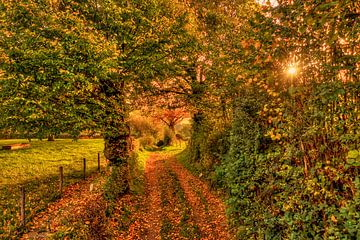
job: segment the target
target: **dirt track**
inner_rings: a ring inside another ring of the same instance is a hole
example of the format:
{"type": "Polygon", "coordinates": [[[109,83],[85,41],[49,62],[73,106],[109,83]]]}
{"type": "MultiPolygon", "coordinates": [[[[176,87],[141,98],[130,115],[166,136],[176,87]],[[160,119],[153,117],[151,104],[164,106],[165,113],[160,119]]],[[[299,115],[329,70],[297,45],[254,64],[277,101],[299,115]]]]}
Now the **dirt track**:
{"type": "MultiPolygon", "coordinates": [[[[225,215],[225,207],[221,200],[210,191],[207,185],[198,178],[194,176],[177,161],[174,156],[163,153],[153,153],[147,161],[145,172],[145,194],[128,194],[122,197],[112,207],[102,199],[100,189],[104,182],[94,176],[84,181],[66,188],[63,197],[50,205],[46,210],[34,218],[32,222],[28,224],[30,230],[23,235],[21,239],[51,239],[57,234],[64,234],[71,228],[77,232],[81,231],[77,226],[82,226],[82,231],[88,231],[86,239],[152,240],[158,240],[196,239],[221,240],[234,239],[229,233],[225,215]],[[105,209],[113,209],[110,217],[105,217],[105,209]],[[95,182],[95,191],[89,191],[89,187],[95,182]]],[[[68,234],[64,239],[73,239],[68,234]]]]}
{"type": "Polygon", "coordinates": [[[231,239],[230,234],[228,232],[225,214],[225,206],[220,200],[211,193],[206,184],[192,174],[177,162],[175,158],[169,155],[161,154],[152,154],[147,162],[145,174],[146,178],[146,193],[142,205],[145,208],[140,210],[139,220],[142,227],[136,227],[126,239],[146,239],[150,240],[161,239],[231,239]]]}

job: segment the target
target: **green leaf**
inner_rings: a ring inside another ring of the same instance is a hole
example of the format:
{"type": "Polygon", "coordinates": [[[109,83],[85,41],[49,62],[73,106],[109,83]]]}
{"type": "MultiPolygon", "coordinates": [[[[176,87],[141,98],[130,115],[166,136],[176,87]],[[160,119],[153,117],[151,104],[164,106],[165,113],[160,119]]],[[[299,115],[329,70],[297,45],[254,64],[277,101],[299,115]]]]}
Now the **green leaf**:
{"type": "Polygon", "coordinates": [[[360,157],[360,152],[356,150],[351,150],[353,151],[349,151],[348,154],[347,158],[350,159],[355,159],[359,157],[360,157]]]}

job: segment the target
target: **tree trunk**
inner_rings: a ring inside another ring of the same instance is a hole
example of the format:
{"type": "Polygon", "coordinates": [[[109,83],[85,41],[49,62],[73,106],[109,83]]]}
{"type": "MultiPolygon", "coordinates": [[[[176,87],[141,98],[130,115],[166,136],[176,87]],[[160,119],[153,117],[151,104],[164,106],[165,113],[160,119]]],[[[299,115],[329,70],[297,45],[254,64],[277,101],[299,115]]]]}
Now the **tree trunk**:
{"type": "Polygon", "coordinates": [[[49,134],[51,135],[48,135],[48,137],[47,141],[55,141],[55,136],[53,134],[49,134]]]}
{"type": "Polygon", "coordinates": [[[104,82],[104,88],[108,103],[108,108],[104,132],[104,156],[109,160],[112,167],[112,173],[106,185],[105,195],[117,198],[129,191],[129,169],[128,162],[130,154],[130,146],[129,142],[130,138],[130,128],[126,121],[127,112],[125,94],[125,82],[120,79],[119,82],[104,82]]]}
{"type": "Polygon", "coordinates": [[[175,135],[175,123],[172,123],[168,124],[168,126],[172,133],[175,135]]]}
{"type": "Polygon", "coordinates": [[[112,163],[110,164],[118,165],[126,163],[128,159],[129,155],[129,148],[128,144],[130,135],[130,130],[129,126],[125,122],[123,118],[122,120],[114,121],[109,122],[104,134],[105,145],[104,154],[107,159],[112,163]]]}
{"type": "Polygon", "coordinates": [[[105,192],[105,196],[111,196],[115,199],[128,192],[130,188],[129,189],[129,184],[130,180],[128,161],[130,153],[130,147],[129,143],[130,133],[130,128],[125,122],[124,118],[122,118],[117,121],[113,120],[109,121],[104,134],[105,147],[104,152],[105,157],[109,160],[112,167],[112,172],[107,184],[108,186],[105,192]]]}
{"type": "Polygon", "coordinates": [[[130,136],[130,128],[125,120],[127,115],[125,93],[125,82],[119,79],[120,84],[118,85],[114,82],[110,82],[104,81],[103,86],[108,102],[108,108],[106,119],[106,123],[104,131],[104,135],[105,145],[104,153],[105,157],[109,160],[111,164],[115,165],[119,165],[126,164],[129,156],[129,148],[128,144],[130,136]]]}
{"type": "Polygon", "coordinates": [[[189,144],[191,150],[190,159],[194,162],[199,161],[201,158],[201,150],[200,152],[201,147],[201,143],[203,143],[203,134],[204,132],[202,128],[203,128],[203,123],[204,117],[203,112],[199,111],[193,115],[193,123],[192,125],[193,131],[189,144]]]}

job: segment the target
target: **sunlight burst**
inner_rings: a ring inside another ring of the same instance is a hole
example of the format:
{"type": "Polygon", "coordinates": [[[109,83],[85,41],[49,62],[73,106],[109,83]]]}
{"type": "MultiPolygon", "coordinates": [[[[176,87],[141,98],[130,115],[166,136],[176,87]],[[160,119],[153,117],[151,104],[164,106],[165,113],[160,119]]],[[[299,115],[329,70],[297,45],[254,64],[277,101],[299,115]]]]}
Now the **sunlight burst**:
{"type": "Polygon", "coordinates": [[[290,75],[295,75],[297,72],[297,68],[294,66],[289,66],[288,70],[287,68],[287,73],[290,75]]]}

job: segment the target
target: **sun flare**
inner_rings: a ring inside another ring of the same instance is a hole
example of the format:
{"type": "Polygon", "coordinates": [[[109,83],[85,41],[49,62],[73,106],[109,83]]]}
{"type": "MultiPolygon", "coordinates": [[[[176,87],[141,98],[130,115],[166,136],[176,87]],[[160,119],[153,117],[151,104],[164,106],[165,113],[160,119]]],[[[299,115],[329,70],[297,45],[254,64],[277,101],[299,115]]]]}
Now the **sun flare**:
{"type": "Polygon", "coordinates": [[[287,73],[290,75],[295,75],[297,72],[297,68],[294,66],[290,66],[289,68],[288,66],[287,73]]]}

